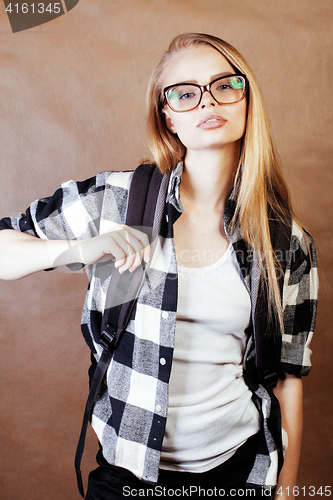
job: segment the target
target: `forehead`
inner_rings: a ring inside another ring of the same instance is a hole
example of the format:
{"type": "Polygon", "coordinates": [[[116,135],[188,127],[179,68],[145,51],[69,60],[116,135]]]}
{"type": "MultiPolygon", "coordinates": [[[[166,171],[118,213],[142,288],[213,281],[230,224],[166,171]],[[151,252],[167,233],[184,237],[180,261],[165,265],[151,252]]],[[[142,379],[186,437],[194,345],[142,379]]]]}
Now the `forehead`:
{"type": "Polygon", "coordinates": [[[228,61],[222,54],[212,47],[205,45],[199,45],[184,49],[173,56],[168,63],[163,72],[162,85],[163,88],[169,85],[182,82],[192,82],[204,85],[213,79],[226,74],[234,73],[234,69],[228,61]]]}

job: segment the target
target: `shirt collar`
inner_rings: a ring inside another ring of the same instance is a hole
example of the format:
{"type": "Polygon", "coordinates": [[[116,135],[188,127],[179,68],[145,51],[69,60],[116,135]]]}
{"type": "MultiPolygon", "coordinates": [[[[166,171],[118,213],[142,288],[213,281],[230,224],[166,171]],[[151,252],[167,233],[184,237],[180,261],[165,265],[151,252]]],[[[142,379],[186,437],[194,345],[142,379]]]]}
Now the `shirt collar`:
{"type": "Polygon", "coordinates": [[[183,170],[183,161],[180,161],[172,172],[170,176],[166,200],[166,202],[171,204],[179,213],[183,213],[183,208],[180,199],[180,186],[181,178],[183,170]]]}
{"type": "MultiPolygon", "coordinates": [[[[183,161],[179,161],[175,169],[171,173],[167,193],[166,202],[171,204],[180,214],[184,211],[180,199],[180,187],[181,179],[183,171],[183,161]]],[[[230,240],[235,239],[239,239],[239,235],[233,238],[231,234],[231,221],[234,214],[236,204],[235,197],[235,193],[234,188],[229,197],[225,210],[223,217],[225,228],[227,235],[230,240]]]]}

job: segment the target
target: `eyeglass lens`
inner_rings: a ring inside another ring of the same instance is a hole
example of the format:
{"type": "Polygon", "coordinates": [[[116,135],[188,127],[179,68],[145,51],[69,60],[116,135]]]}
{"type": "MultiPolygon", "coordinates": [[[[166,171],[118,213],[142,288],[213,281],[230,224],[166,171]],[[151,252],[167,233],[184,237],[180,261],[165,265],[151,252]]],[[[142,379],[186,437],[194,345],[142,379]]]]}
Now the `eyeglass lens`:
{"type": "MultiPolygon", "coordinates": [[[[199,104],[201,97],[201,90],[198,86],[190,84],[179,84],[167,90],[167,99],[172,108],[177,111],[185,111],[193,109],[199,104]]],[[[211,86],[211,93],[218,103],[230,104],[238,101],[242,98],[245,87],[243,78],[236,76],[230,76],[228,77],[224,77],[214,82],[211,86]]]]}

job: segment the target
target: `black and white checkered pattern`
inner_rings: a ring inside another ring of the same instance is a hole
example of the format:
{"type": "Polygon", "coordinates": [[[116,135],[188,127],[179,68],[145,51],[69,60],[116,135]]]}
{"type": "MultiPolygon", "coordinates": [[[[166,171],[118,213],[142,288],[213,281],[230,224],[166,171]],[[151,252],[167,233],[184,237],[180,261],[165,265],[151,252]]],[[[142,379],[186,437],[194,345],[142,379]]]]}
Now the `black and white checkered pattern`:
{"type": "MultiPolygon", "coordinates": [[[[107,374],[107,383],[102,386],[93,410],[92,425],[102,445],[105,458],[109,463],[126,468],[145,481],[152,483],[157,482],[160,454],[168,408],[168,382],[171,369],[177,309],[177,268],[172,236],[172,224],[182,212],[179,196],[182,163],[170,176],[166,198],[158,200],[159,211],[163,214],[146,280],[141,290],[131,319],[111,362],[107,374]]],[[[87,239],[114,229],[125,222],[129,188],[133,172],[105,172],[83,182],[67,182],[61,185],[52,197],[35,201],[27,211],[16,218],[4,218],[0,223],[0,229],[13,228],[44,239],[87,239]]],[[[311,237],[307,235],[312,257],[311,266],[304,234],[297,225],[293,224],[283,289],[284,330],[282,341],[281,368],[290,374],[306,375],[311,368],[309,343],[314,330],[318,285],[316,259],[311,237]]],[[[245,371],[248,375],[247,381],[262,412],[263,419],[262,442],[254,467],[248,479],[248,484],[276,486],[278,467],[277,439],[271,434],[274,427],[271,396],[263,386],[259,385],[253,365],[256,355],[253,332],[248,341],[244,362],[245,371]]],[[[102,318],[106,302],[107,291],[115,269],[113,261],[89,266],[90,281],[82,315],[82,333],[97,360],[102,350],[99,343],[102,318]]],[[[258,278],[254,259],[246,263],[238,260],[253,303],[257,302],[258,278]]],[[[238,230],[230,239],[233,245],[239,247],[241,237],[238,230]]]]}

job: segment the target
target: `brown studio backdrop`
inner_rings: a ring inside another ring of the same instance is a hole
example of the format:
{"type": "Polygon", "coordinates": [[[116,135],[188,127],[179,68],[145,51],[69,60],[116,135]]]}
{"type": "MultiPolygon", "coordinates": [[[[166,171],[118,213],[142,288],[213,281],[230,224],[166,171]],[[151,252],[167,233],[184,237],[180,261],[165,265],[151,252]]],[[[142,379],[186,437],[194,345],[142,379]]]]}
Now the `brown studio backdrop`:
{"type": "MultiPolygon", "coordinates": [[[[332,377],[328,362],[332,351],[331,326],[332,279],[331,208],[332,176],[332,94],[331,19],[333,11],[332,0],[281,0],[277,2],[266,0],[158,0],[115,1],[81,0],[73,10],[54,21],[30,30],[12,34],[2,1],[0,5],[0,35],[1,183],[0,216],[15,215],[26,208],[34,199],[52,194],[60,183],[68,179],[82,180],[100,171],[132,169],[149,154],[145,144],[144,125],[144,96],[151,71],[162,52],[176,34],[187,31],[209,32],[225,39],[237,47],[250,63],[262,88],[275,138],[282,157],[297,213],[315,238],[320,259],[321,297],[315,338],[313,342],[313,371],[305,382],[305,422],[299,486],[304,488],[299,497],[312,498],[308,486],[332,486],[332,377]]],[[[0,345],[1,409],[0,500],[71,500],[79,497],[74,476],[73,461],[87,390],[88,349],[81,338],[80,317],[87,281],[84,273],[64,274],[55,271],[34,275],[16,282],[1,282],[0,345]]],[[[85,473],[95,467],[96,438],[90,429],[83,464],[85,473]]]]}

